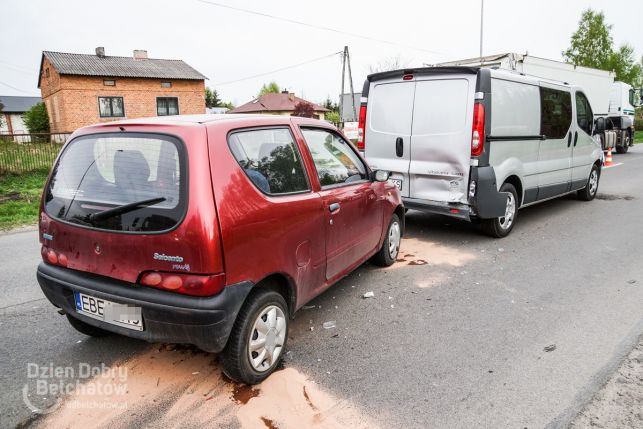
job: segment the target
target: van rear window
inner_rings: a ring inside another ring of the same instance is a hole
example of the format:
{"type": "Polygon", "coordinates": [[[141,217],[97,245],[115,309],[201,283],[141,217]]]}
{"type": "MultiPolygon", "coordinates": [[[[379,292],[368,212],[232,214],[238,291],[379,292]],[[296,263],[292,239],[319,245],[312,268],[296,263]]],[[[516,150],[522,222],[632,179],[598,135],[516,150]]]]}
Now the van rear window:
{"type": "Polygon", "coordinates": [[[115,231],[144,232],[156,232],[170,229],[179,223],[185,213],[187,192],[186,187],[186,162],[182,144],[175,138],[163,135],[132,133],[84,135],[67,144],[54,169],[50,181],[45,191],[45,212],[53,218],[87,227],[115,231]]]}

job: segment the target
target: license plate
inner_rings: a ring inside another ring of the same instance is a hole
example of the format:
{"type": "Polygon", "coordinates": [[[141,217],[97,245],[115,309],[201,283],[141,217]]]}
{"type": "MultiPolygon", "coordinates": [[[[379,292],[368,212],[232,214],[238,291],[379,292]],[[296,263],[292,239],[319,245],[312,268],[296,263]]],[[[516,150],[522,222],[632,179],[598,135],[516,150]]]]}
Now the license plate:
{"type": "Polygon", "coordinates": [[[118,303],[90,296],[76,291],[74,294],[76,310],[77,312],[92,318],[130,329],[141,331],[143,330],[142,312],[141,307],[118,303]]]}
{"type": "Polygon", "coordinates": [[[391,180],[399,190],[402,190],[402,185],[403,181],[399,179],[391,179],[391,180]]]}

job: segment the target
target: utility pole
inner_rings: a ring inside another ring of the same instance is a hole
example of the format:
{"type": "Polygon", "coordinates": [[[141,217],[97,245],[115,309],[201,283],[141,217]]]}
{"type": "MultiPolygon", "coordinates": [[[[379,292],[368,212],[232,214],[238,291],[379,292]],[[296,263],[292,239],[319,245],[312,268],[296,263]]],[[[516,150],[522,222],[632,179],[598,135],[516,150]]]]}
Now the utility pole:
{"type": "Polygon", "coordinates": [[[339,108],[340,124],[343,124],[343,97],[345,82],[346,57],[347,47],[345,46],[344,50],[342,53],[342,72],[341,87],[339,103],[339,108]]]}
{"type": "Polygon", "coordinates": [[[483,31],[484,11],[484,0],[481,0],[481,7],[480,28],[480,48],[479,52],[480,58],[482,61],[483,53],[483,31]]]}
{"type": "Polygon", "coordinates": [[[355,104],[355,94],[353,86],[353,82],[351,70],[351,66],[350,57],[348,49],[348,46],[345,46],[345,56],[347,57],[348,69],[348,74],[350,86],[352,106],[353,117],[353,121],[357,121],[357,114],[355,104]]]}
{"type": "Polygon", "coordinates": [[[353,83],[351,67],[350,60],[350,56],[348,46],[344,46],[344,49],[342,53],[342,72],[341,87],[339,105],[340,123],[344,124],[343,123],[343,119],[344,105],[343,99],[345,84],[346,67],[348,67],[348,73],[349,85],[351,93],[352,108],[351,109],[353,113],[353,121],[357,120],[357,114],[355,104],[355,99],[353,83]]]}

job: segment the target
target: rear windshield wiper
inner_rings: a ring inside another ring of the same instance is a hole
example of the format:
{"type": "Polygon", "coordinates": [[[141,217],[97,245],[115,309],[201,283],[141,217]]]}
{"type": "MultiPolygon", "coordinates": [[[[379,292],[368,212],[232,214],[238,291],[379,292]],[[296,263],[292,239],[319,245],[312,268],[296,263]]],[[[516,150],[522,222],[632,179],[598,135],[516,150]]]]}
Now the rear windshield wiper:
{"type": "Polygon", "coordinates": [[[99,221],[122,214],[153,205],[166,201],[166,197],[156,197],[158,198],[149,199],[131,203],[126,204],[109,209],[99,212],[91,214],[87,216],[87,220],[91,222],[99,221]]]}

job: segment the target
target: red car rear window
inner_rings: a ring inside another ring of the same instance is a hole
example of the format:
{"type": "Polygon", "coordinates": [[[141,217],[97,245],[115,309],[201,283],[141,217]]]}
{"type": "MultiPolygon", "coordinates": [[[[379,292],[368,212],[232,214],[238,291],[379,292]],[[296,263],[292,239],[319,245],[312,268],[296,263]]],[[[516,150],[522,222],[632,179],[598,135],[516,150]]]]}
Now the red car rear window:
{"type": "Polygon", "coordinates": [[[163,135],[132,133],[85,135],[75,139],[67,145],[53,171],[51,179],[45,191],[45,211],[54,218],[87,227],[115,231],[144,232],[156,232],[171,229],[179,223],[185,213],[187,193],[186,186],[186,164],[183,146],[178,139],[163,135]]]}

